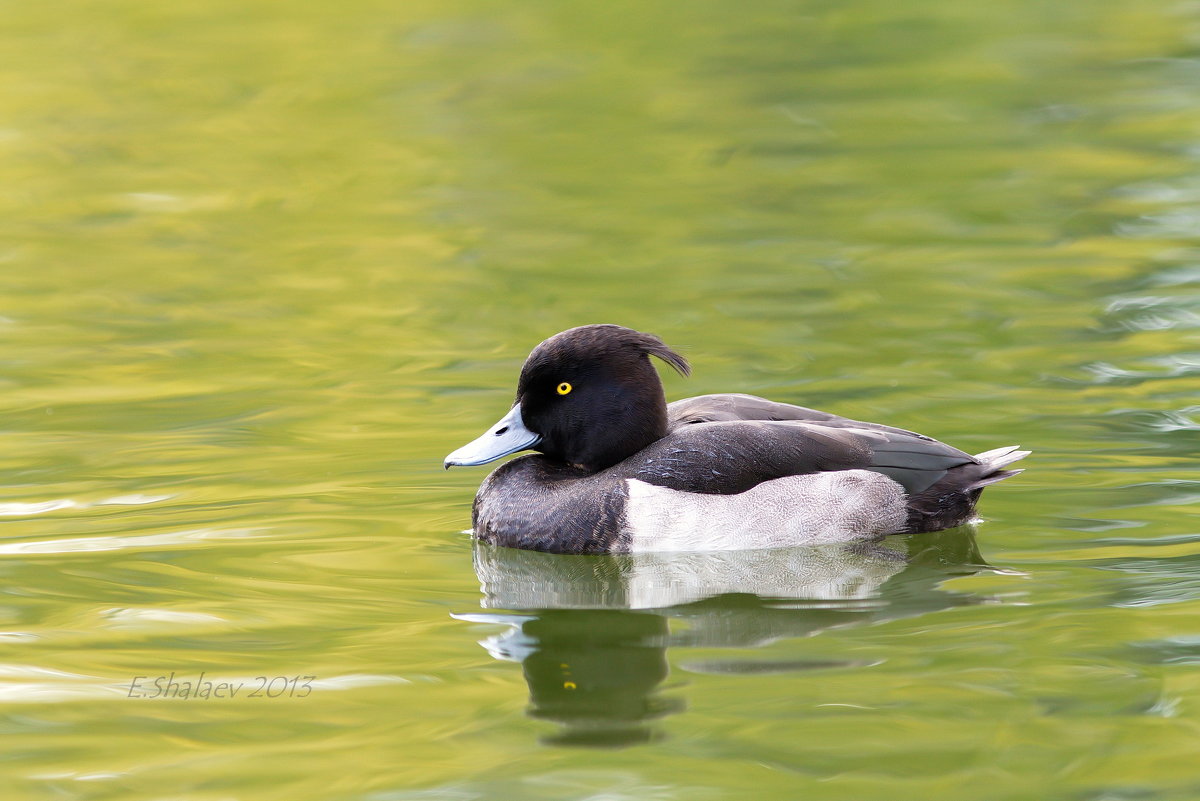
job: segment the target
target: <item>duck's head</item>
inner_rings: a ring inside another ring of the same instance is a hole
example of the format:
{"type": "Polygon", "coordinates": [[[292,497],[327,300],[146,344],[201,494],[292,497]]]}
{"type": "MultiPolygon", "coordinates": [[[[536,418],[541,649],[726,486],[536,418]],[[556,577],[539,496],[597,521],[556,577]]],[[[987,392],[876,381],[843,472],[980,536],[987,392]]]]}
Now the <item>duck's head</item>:
{"type": "Polygon", "coordinates": [[[529,354],[520,374],[515,402],[509,413],[477,439],[448,455],[444,466],[484,464],[522,450],[536,450],[551,459],[595,472],[616,464],[667,434],[666,402],[661,382],[648,357],[652,354],[668,363],[684,376],[690,373],[686,360],[653,335],[614,325],[589,325],[566,330],[542,342],[529,354]]]}

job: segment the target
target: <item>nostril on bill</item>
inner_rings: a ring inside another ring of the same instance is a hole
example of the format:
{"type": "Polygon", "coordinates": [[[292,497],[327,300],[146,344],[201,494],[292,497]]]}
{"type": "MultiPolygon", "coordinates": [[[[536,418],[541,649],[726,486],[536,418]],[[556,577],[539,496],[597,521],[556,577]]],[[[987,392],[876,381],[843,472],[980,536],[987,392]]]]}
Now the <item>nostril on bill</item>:
{"type": "Polygon", "coordinates": [[[496,436],[500,436],[507,432],[508,428],[509,427],[505,427],[498,429],[495,433],[496,436]]]}

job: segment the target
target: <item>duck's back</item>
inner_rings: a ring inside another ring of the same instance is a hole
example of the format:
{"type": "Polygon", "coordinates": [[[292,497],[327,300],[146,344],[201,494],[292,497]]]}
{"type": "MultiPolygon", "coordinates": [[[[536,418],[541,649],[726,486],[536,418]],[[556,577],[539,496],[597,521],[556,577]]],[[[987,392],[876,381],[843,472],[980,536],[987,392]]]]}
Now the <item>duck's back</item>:
{"type": "MultiPolygon", "coordinates": [[[[703,395],[668,403],[668,417],[672,428],[694,423],[708,422],[767,421],[775,422],[794,421],[815,423],[832,428],[855,428],[894,433],[932,442],[937,441],[916,432],[876,423],[864,422],[801,406],[773,401],[753,395],[734,393],[703,395]]],[[[951,449],[965,456],[964,452],[951,449]]]]}
{"type": "Polygon", "coordinates": [[[741,492],[769,479],[837,470],[865,469],[884,474],[899,483],[911,497],[927,490],[956,468],[980,463],[975,457],[951,446],[912,431],[850,419],[802,407],[773,402],[753,396],[729,394],[689,398],[669,405],[670,434],[614,468],[649,483],[693,492],[726,494],[741,492]]]}

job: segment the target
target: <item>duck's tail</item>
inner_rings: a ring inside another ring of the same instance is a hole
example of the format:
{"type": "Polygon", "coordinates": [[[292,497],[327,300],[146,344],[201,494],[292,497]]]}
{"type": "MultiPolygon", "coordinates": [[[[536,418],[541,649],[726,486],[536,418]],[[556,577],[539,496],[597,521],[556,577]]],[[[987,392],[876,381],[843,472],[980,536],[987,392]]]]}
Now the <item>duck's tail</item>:
{"type": "Polygon", "coordinates": [[[975,513],[975,505],[983,489],[987,486],[1022,472],[1020,469],[1005,469],[1011,464],[1030,454],[1016,446],[1008,446],[981,453],[974,457],[976,461],[953,468],[928,489],[907,499],[908,515],[904,531],[911,533],[933,531],[960,525],[972,519],[975,513]]]}
{"type": "Polygon", "coordinates": [[[981,475],[963,488],[966,492],[973,491],[1021,473],[1023,469],[1006,470],[1005,467],[1029,455],[1031,451],[1019,449],[1019,446],[1005,446],[975,455],[981,466],[981,475]]]}

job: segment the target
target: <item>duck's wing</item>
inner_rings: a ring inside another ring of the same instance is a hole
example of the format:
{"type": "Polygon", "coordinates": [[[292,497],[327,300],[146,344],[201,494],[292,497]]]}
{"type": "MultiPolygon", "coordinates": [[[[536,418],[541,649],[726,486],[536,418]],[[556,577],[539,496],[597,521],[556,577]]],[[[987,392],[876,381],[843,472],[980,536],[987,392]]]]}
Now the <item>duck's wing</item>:
{"type": "Polygon", "coordinates": [[[693,492],[726,494],[741,492],[764,481],[787,476],[837,470],[866,469],[885,474],[902,485],[911,496],[924,491],[958,466],[980,464],[975,457],[941,442],[908,431],[861,423],[829,415],[833,419],[741,420],[702,422],[676,425],[670,434],[614,468],[625,476],[661,486],[693,492]]]}
{"type": "Polygon", "coordinates": [[[798,421],[819,423],[831,428],[852,428],[894,433],[932,442],[936,441],[915,432],[885,425],[860,421],[805,407],[773,401],[753,395],[728,393],[697,396],[670,403],[667,408],[669,425],[672,429],[689,424],[706,422],[769,421],[798,421]]]}

